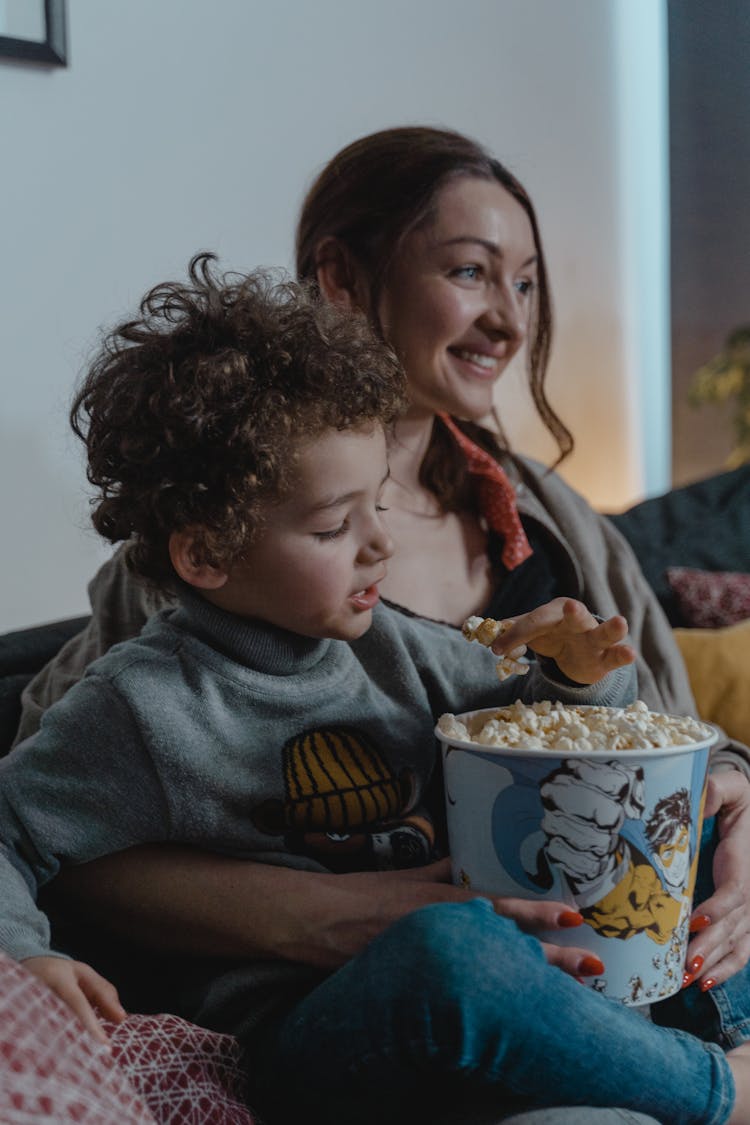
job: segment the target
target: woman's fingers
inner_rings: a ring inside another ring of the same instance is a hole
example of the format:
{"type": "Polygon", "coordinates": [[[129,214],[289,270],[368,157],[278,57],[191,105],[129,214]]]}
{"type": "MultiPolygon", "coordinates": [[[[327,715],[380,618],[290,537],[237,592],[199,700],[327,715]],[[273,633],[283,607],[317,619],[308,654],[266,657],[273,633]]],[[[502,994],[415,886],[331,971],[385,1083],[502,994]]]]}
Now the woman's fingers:
{"type": "Polygon", "coordinates": [[[750,916],[746,899],[738,887],[725,887],[700,906],[699,913],[715,920],[698,932],[690,942],[686,960],[686,971],[691,980],[686,980],[687,985],[694,980],[700,984],[710,979],[715,983],[721,983],[745,966],[750,958],[750,916]],[[700,965],[695,969],[696,959],[700,959],[700,965]]]}
{"type": "Polygon", "coordinates": [[[605,970],[604,964],[599,957],[583,949],[570,948],[558,946],[551,943],[541,942],[542,948],[549,964],[554,965],[570,975],[576,977],[600,976],[605,970]]]}
{"type": "Polygon", "coordinates": [[[493,898],[493,908],[497,914],[512,919],[523,931],[531,933],[561,929],[575,928],[583,923],[583,918],[578,912],[562,903],[543,900],[532,900],[510,897],[493,898]]]}

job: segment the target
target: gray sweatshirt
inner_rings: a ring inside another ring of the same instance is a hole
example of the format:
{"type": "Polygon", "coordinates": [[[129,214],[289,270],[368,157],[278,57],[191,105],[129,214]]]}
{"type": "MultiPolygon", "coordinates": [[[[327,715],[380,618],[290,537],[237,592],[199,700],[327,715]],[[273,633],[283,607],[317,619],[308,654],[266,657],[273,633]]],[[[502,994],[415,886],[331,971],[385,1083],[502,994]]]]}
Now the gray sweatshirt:
{"type": "Polygon", "coordinates": [[[66,864],[77,864],[141,843],[168,841],[300,868],[337,871],[420,865],[431,859],[432,826],[420,803],[435,760],[434,721],[443,712],[498,705],[516,698],[623,705],[635,698],[635,671],[629,666],[586,688],[550,680],[536,663],[528,676],[497,682],[494,654],[442,626],[378,606],[371,629],[357,642],[309,639],[226,613],[195,594],[186,594],[179,606],[154,616],[141,636],[113,647],[44,717],[38,736],[19,746],[0,762],[0,947],[19,960],[51,952],[48,921],[35,905],[36,892],[66,864]]]}

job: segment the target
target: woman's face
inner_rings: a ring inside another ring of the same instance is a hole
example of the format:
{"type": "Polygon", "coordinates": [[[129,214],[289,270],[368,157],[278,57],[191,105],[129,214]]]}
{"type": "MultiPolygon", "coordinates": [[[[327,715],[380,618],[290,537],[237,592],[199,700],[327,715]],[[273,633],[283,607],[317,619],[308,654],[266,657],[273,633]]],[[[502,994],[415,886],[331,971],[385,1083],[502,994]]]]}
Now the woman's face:
{"type": "Polygon", "coordinates": [[[529,218],[519,203],[498,182],[464,177],[445,186],[437,196],[435,218],[408,236],[391,267],[378,310],[385,337],[398,353],[407,374],[412,417],[444,411],[472,421],[485,416],[492,407],[493,385],[526,339],[536,279],[537,251],[529,218]]]}

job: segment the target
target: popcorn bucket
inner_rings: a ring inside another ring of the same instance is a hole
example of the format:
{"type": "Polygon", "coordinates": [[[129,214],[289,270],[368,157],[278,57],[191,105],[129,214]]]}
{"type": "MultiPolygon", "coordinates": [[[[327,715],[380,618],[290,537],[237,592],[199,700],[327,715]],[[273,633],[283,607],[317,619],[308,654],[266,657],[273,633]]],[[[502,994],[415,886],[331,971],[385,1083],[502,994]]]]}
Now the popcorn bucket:
{"type": "Polygon", "coordinates": [[[588,986],[627,1005],[649,1004],[670,996],[682,986],[702,825],[709,752],[719,735],[705,723],[648,712],[642,703],[627,708],[571,707],[547,703],[528,706],[518,702],[510,707],[442,717],[435,730],[442,747],[448,829],[454,883],[490,895],[557,901],[582,914],[583,925],[538,934],[542,940],[586,949],[600,958],[605,967],[601,975],[583,978],[588,986]]]}

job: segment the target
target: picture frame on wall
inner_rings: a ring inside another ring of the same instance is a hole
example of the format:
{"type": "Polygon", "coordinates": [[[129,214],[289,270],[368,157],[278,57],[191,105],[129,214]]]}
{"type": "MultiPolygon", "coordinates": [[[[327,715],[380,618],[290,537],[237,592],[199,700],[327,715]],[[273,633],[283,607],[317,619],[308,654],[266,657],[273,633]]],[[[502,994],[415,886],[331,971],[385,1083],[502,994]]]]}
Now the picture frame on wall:
{"type": "Polygon", "coordinates": [[[0,0],[0,62],[3,58],[23,62],[32,62],[55,66],[67,66],[66,15],[66,0],[0,0]]]}

